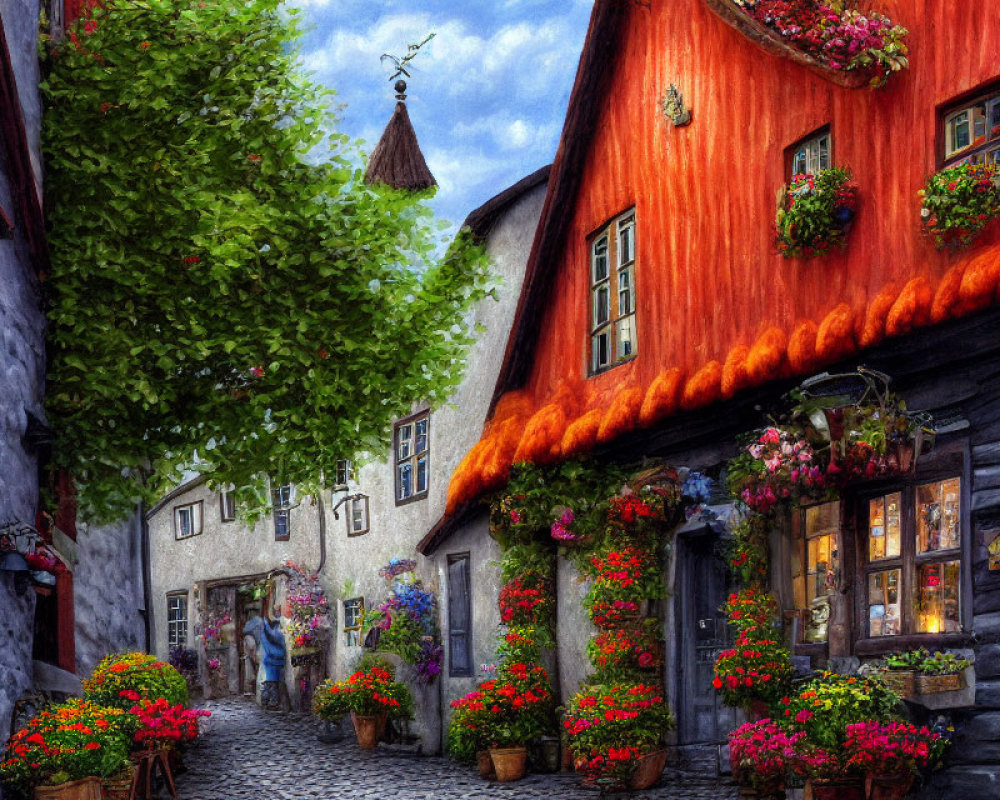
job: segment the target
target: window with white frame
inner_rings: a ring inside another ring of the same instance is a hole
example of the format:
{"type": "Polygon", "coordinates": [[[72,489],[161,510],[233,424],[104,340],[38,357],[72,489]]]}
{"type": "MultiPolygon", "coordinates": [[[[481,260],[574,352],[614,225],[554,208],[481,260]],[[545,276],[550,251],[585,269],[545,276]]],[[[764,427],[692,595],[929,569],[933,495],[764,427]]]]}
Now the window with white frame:
{"type": "Polygon", "coordinates": [[[197,502],[176,506],[174,510],[174,518],[175,538],[179,540],[202,534],[202,500],[197,502]]]}
{"type": "Polygon", "coordinates": [[[236,520],[236,513],[235,490],[223,490],[220,494],[220,518],[221,522],[230,522],[236,520]]]}
{"type": "Polygon", "coordinates": [[[592,237],[590,244],[590,374],[596,374],[634,357],[637,351],[635,266],[636,256],[635,213],[631,210],[613,220],[610,224],[592,237]]]}
{"type": "Polygon", "coordinates": [[[347,646],[361,646],[361,634],[365,612],[365,605],[363,596],[344,600],[344,626],[345,642],[347,646]]]}
{"type": "Polygon", "coordinates": [[[167,635],[169,647],[187,647],[188,614],[188,598],[187,593],[176,593],[167,595],[167,635]]]}
{"type": "Polygon", "coordinates": [[[347,487],[351,482],[356,480],[356,473],[353,461],[345,459],[341,459],[336,462],[336,466],[335,487],[347,487]]]}
{"type": "Polygon", "coordinates": [[[952,107],[943,114],[943,157],[947,166],[965,163],[984,163],[1000,165],[1000,86],[962,102],[956,107],[952,107]]]}
{"type": "Polygon", "coordinates": [[[348,534],[350,536],[357,536],[369,532],[369,499],[366,495],[358,494],[347,498],[346,503],[347,515],[346,513],[348,534]]]}
{"type": "Polygon", "coordinates": [[[429,412],[425,411],[401,421],[394,426],[395,496],[397,505],[427,496],[429,481],[429,412]]]}
{"type": "Polygon", "coordinates": [[[791,157],[790,170],[791,176],[803,174],[816,174],[831,167],[831,160],[832,142],[829,128],[825,128],[799,142],[790,149],[791,157]]]}
{"type": "Polygon", "coordinates": [[[293,487],[289,484],[272,487],[272,499],[275,539],[279,541],[287,541],[290,537],[290,513],[293,503],[293,487]]]}

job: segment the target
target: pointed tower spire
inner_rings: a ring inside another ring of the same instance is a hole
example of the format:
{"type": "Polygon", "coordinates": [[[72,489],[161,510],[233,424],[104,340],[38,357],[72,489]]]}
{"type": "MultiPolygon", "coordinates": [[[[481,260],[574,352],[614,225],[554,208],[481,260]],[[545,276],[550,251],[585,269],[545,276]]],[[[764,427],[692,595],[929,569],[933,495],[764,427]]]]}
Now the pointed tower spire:
{"type": "Polygon", "coordinates": [[[365,180],[369,185],[385,184],[397,189],[420,191],[436,186],[436,182],[428,167],[421,151],[405,104],[407,84],[402,76],[410,77],[409,64],[418,54],[422,47],[435,37],[433,31],[420,42],[409,44],[406,56],[399,57],[386,53],[381,56],[381,62],[391,62],[395,70],[389,81],[397,79],[394,86],[397,103],[394,113],[370,158],[365,180]]]}

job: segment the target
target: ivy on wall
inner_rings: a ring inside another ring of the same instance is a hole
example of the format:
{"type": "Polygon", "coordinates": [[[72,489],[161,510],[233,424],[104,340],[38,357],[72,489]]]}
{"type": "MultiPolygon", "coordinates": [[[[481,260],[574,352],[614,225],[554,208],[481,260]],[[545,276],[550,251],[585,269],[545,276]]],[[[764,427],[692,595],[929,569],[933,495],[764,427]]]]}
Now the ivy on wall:
{"type": "Polygon", "coordinates": [[[335,131],[329,95],[296,72],[297,12],[271,0],[240,3],[108,0],[60,41],[43,42],[45,122],[43,130],[52,267],[48,280],[49,368],[48,414],[55,433],[54,463],[76,476],[83,514],[100,519],[123,515],[140,499],[151,499],[164,482],[174,481],[196,451],[219,483],[233,483],[245,501],[262,497],[260,475],[319,489],[320,474],[334,475],[335,460],[386,446],[390,419],[409,412],[413,399],[441,402],[461,379],[462,356],[472,337],[463,313],[489,290],[485,256],[463,236],[441,257],[432,216],[420,196],[364,185],[355,147],[335,131]]]}

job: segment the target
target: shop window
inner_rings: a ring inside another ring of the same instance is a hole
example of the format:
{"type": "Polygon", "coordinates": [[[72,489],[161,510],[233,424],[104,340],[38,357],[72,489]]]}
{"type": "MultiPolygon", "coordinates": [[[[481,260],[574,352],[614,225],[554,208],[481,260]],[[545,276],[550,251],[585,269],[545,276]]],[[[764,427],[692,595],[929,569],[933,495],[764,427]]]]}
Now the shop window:
{"type": "Polygon", "coordinates": [[[793,585],[796,607],[803,610],[802,621],[802,640],[809,642],[821,642],[826,640],[830,608],[830,598],[837,590],[840,583],[841,557],[841,502],[833,502],[804,508],[801,532],[793,561],[793,585]]]}
{"type": "Polygon", "coordinates": [[[831,167],[832,140],[829,127],[827,126],[792,146],[788,151],[790,159],[789,170],[789,180],[793,175],[806,174],[816,174],[831,167]]]}
{"type": "Polygon", "coordinates": [[[469,554],[448,556],[448,625],[449,647],[449,676],[454,677],[467,677],[473,675],[471,639],[471,596],[469,567],[470,559],[469,554]]]}
{"type": "Polygon", "coordinates": [[[866,563],[867,636],[886,637],[915,633],[956,633],[961,631],[961,480],[957,476],[939,481],[916,483],[894,492],[869,499],[867,503],[867,527],[869,544],[866,563]]]}
{"type": "Polygon", "coordinates": [[[994,86],[990,91],[984,92],[947,109],[942,115],[941,126],[941,136],[945,166],[966,163],[1000,163],[1000,86],[994,86]]]}
{"type": "Polygon", "coordinates": [[[348,647],[361,645],[361,634],[365,610],[365,605],[363,596],[344,600],[344,627],[345,643],[348,647]]]}
{"type": "Polygon", "coordinates": [[[167,638],[169,647],[187,647],[188,614],[188,601],[187,592],[167,595],[167,638]]]}
{"type": "Polygon", "coordinates": [[[221,522],[233,522],[236,518],[236,511],[235,492],[232,490],[223,490],[220,495],[220,518],[221,522]]]}
{"type": "Polygon", "coordinates": [[[426,497],[428,492],[429,478],[429,412],[426,411],[396,423],[394,430],[395,492],[397,505],[426,497]]]}
{"type": "Polygon", "coordinates": [[[202,501],[174,507],[175,538],[179,540],[202,534],[202,501]]]}
{"type": "Polygon", "coordinates": [[[614,220],[591,239],[590,247],[590,374],[596,374],[634,357],[637,351],[636,324],[636,296],[635,273],[636,256],[635,213],[630,211],[614,220]]]}

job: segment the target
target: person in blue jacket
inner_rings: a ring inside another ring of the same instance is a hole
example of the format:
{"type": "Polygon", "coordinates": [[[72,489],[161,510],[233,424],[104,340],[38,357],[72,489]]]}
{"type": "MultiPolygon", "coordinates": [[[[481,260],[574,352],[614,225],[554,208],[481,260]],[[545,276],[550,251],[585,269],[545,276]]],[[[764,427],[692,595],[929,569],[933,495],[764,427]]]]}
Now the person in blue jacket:
{"type": "Polygon", "coordinates": [[[265,709],[279,709],[281,693],[280,688],[283,684],[286,659],[286,645],[280,623],[281,619],[280,608],[274,608],[270,620],[261,627],[261,636],[263,652],[263,662],[265,674],[261,695],[261,704],[265,709]]]}

